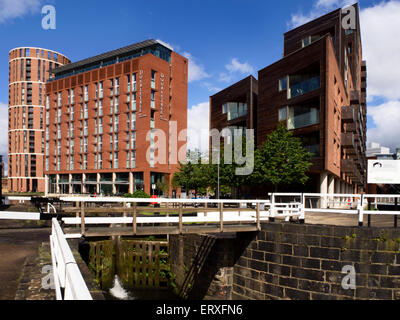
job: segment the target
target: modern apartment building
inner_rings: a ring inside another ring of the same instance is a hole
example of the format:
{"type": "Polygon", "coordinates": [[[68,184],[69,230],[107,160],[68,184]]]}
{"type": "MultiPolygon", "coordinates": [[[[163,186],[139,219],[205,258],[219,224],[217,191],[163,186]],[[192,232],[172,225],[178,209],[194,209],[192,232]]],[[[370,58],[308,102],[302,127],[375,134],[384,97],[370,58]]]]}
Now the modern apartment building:
{"type": "Polygon", "coordinates": [[[44,192],[45,188],[43,167],[44,161],[44,137],[45,129],[44,118],[45,84],[51,71],[57,67],[70,63],[69,59],[57,52],[45,49],[32,47],[13,48],[9,53],[9,101],[8,116],[9,120],[8,135],[8,190],[16,192],[44,192]]]}
{"type": "Polygon", "coordinates": [[[232,131],[231,134],[233,135],[235,129],[242,129],[242,133],[247,129],[256,129],[257,123],[257,116],[256,112],[258,89],[258,82],[252,75],[244,79],[221,91],[210,97],[210,120],[211,124],[210,128],[216,128],[221,132],[224,128],[228,128],[232,131]]]}
{"type": "MultiPolygon", "coordinates": [[[[46,85],[45,170],[47,192],[66,194],[75,193],[120,194],[142,190],[148,193],[161,192],[157,189],[161,184],[170,186],[171,179],[178,166],[178,156],[186,157],[186,132],[181,130],[187,129],[187,102],[188,60],[173,51],[168,45],[156,40],[148,40],[105,53],[52,70],[53,76],[46,85]]],[[[174,193],[170,188],[169,195],[174,193]]]]}
{"type": "MultiPolygon", "coordinates": [[[[258,97],[254,112],[256,116],[255,134],[258,146],[262,145],[269,133],[275,129],[282,120],[295,136],[300,137],[306,149],[313,154],[312,166],[309,172],[309,180],[304,190],[310,192],[333,193],[350,193],[364,191],[366,183],[366,62],[362,60],[362,46],[361,42],[358,5],[354,5],[355,13],[355,29],[344,29],[342,21],[345,17],[341,8],[284,34],[284,53],[283,58],[258,72],[258,97]]],[[[216,114],[212,113],[211,128],[230,127],[234,123],[227,118],[223,125],[219,113],[224,113],[224,105],[214,100],[216,96],[221,100],[223,91],[211,98],[211,110],[216,110],[216,114]]],[[[226,99],[229,103],[240,102],[232,96],[226,99]]],[[[250,115],[243,115],[244,119],[250,115]]]]}

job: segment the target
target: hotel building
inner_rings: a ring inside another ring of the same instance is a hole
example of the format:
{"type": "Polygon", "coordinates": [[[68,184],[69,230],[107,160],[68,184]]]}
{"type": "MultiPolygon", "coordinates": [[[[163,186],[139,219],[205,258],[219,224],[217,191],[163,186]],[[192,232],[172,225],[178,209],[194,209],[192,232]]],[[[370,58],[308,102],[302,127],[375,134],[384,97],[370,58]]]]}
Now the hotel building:
{"type": "MultiPolygon", "coordinates": [[[[177,169],[180,158],[186,158],[186,133],[181,131],[187,128],[187,102],[188,60],[176,53],[167,45],[157,40],[148,40],[105,53],[52,70],[53,76],[46,85],[45,110],[45,160],[46,192],[61,194],[121,194],[142,190],[149,194],[160,193],[157,189],[160,185],[171,186],[172,175],[177,169]]],[[[170,189],[163,192],[173,196],[178,190],[170,189]]]]}
{"type": "MultiPolygon", "coordinates": [[[[283,122],[293,134],[301,139],[306,149],[313,155],[311,168],[308,173],[310,178],[303,190],[309,192],[334,193],[356,193],[366,189],[366,62],[362,60],[362,49],[359,19],[359,7],[355,4],[355,29],[344,29],[342,22],[346,17],[341,8],[285,33],[283,58],[258,72],[258,87],[257,104],[248,109],[243,89],[237,91],[238,97],[233,94],[235,85],[210,97],[210,109],[211,113],[210,128],[222,129],[226,127],[235,127],[240,126],[255,129],[257,146],[261,146],[269,133],[276,129],[278,123],[283,122]],[[256,123],[249,127],[250,110],[256,117],[256,123]],[[232,117],[232,111],[237,117],[232,117]]],[[[247,96],[250,96],[251,89],[247,89],[247,96]]]]}
{"type": "Polygon", "coordinates": [[[45,126],[44,122],[45,84],[51,70],[69,63],[69,59],[57,52],[40,48],[26,47],[12,49],[9,53],[9,93],[8,122],[8,189],[15,192],[44,192],[45,188],[43,167],[44,161],[44,143],[45,126]]]}

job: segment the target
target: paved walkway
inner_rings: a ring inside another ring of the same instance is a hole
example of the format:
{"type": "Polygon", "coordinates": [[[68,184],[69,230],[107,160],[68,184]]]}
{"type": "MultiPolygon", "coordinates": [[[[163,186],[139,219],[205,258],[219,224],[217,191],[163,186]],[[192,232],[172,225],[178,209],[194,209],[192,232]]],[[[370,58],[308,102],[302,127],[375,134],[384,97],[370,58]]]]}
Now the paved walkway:
{"type": "MultiPolygon", "coordinates": [[[[306,213],[305,222],[311,224],[331,225],[344,226],[358,226],[358,215],[343,214],[335,213],[306,213]]],[[[371,215],[371,227],[379,227],[394,228],[394,215],[383,215],[379,216],[375,215],[371,215]]],[[[368,226],[368,219],[367,215],[364,215],[364,226],[368,226]]],[[[400,228],[400,216],[397,223],[400,228]]]]}
{"type": "Polygon", "coordinates": [[[23,228],[15,229],[7,229],[11,222],[5,221],[0,221],[0,300],[14,300],[15,298],[22,272],[27,258],[34,259],[39,255],[39,247],[42,242],[46,242],[49,238],[50,230],[46,228],[41,228],[27,229],[23,228]]]}

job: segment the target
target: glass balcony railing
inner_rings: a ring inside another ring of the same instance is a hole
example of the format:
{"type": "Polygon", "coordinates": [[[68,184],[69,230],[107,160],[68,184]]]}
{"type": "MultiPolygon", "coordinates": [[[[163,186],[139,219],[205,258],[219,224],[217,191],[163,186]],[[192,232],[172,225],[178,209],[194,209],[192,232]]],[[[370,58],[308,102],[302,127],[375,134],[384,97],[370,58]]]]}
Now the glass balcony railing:
{"type": "Polygon", "coordinates": [[[308,151],[308,152],[312,154],[313,157],[318,157],[320,154],[320,148],[319,144],[314,144],[316,145],[307,145],[303,147],[308,151]]]}
{"type": "Polygon", "coordinates": [[[293,116],[290,116],[290,110],[289,112],[289,116],[287,120],[287,125],[289,130],[291,130],[308,126],[314,125],[319,123],[319,110],[316,109],[312,110],[312,111],[293,116]]]}
{"type": "Polygon", "coordinates": [[[288,90],[288,99],[291,99],[305,94],[320,88],[320,76],[315,76],[317,77],[310,78],[304,81],[292,85],[291,84],[289,89],[288,90]]]}

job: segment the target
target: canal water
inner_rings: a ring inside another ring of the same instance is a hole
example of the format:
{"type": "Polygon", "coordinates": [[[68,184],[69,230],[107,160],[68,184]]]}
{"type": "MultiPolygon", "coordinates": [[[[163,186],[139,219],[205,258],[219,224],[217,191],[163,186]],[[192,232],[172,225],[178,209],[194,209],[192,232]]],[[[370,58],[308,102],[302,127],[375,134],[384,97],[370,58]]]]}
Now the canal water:
{"type": "Polygon", "coordinates": [[[103,292],[106,299],[115,300],[178,300],[177,290],[175,282],[175,276],[171,271],[169,256],[169,244],[167,239],[151,237],[143,238],[124,238],[116,237],[110,240],[103,240],[91,241],[85,244],[88,252],[85,260],[103,292]]]}

